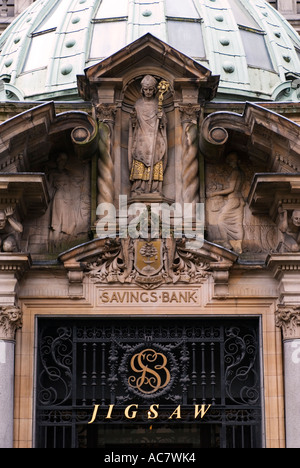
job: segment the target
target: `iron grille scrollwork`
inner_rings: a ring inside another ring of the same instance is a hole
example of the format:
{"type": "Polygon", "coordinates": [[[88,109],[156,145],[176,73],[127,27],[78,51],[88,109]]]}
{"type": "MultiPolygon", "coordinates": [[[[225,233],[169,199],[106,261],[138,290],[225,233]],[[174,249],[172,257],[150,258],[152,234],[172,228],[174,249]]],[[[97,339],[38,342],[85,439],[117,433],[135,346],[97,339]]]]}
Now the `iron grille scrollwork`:
{"type": "Polygon", "coordinates": [[[181,406],[181,423],[199,426],[199,430],[204,438],[204,425],[213,434],[218,434],[218,445],[223,446],[247,445],[255,447],[261,445],[261,389],[258,320],[243,320],[189,319],[145,320],[139,319],[100,320],[90,319],[39,319],[39,331],[37,365],[37,446],[54,446],[61,442],[63,446],[78,447],[81,435],[86,434],[82,439],[89,440],[88,431],[102,431],[101,427],[108,424],[105,415],[110,405],[115,405],[109,423],[111,427],[129,424],[124,415],[124,409],[133,402],[139,406],[138,416],[130,423],[134,425],[149,425],[147,410],[151,404],[159,404],[160,416],[150,424],[176,425],[178,421],[168,418],[177,406],[181,406]],[[210,409],[200,421],[194,418],[194,405],[211,405],[210,409]],[[87,427],[95,404],[102,406],[92,430],[87,427]]]}
{"type": "Polygon", "coordinates": [[[37,397],[40,404],[44,406],[52,406],[61,405],[69,401],[72,391],[72,362],[73,358],[72,331],[71,327],[59,327],[56,332],[56,335],[49,334],[45,334],[41,337],[39,345],[39,357],[42,367],[39,376],[39,389],[37,397]]]}
{"type": "Polygon", "coordinates": [[[225,363],[225,382],[227,394],[231,401],[240,404],[244,404],[254,405],[258,403],[260,397],[259,378],[259,372],[256,366],[258,349],[256,333],[252,330],[251,333],[243,333],[241,329],[237,327],[227,327],[225,330],[225,353],[224,357],[225,363]]]}

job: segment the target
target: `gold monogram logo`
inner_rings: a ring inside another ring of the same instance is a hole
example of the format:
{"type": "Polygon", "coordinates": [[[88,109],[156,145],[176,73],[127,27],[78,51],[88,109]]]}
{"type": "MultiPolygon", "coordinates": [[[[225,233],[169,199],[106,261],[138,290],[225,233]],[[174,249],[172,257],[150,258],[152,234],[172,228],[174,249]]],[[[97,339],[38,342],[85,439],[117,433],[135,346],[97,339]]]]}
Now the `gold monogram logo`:
{"type": "Polygon", "coordinates": [[[140,376],[131,375],[128,380],[129,385],[133,388],[138,390],[144,394],[152,394],[164,388],[169,384],[171,377],[169,370],[167,369],[168,359],[164,354],[151,349],[145,349],[132,357],[130,364],[131,370],[140,376]]]}

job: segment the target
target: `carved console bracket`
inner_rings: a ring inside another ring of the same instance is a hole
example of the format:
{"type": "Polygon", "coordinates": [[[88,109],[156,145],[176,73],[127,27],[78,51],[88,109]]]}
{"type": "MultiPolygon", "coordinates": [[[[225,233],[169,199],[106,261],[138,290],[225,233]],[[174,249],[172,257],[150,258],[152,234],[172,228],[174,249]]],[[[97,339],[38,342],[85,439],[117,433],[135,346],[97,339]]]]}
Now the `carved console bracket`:
{"type": "Polygon", "coordinates": [[[45,175],[38,173],[2,173],[0,176],[0,209],[3,209],[9,206],[17,209],[22,220],[26,216],[43,214],[47,209],[50,199],[45,175]]]}
{"type": "Polygon", "coordinates": [[[256,174],[252,182],[248,198],[249,207],[254,215],[269,215],[275,223],[277,220],[280,207],[286,210],[291,210],[300,209],[300,174],[274,173],[268,174],[256,174]]]}
{"type": "Polygon", "coordinates": [[[96,152],[98,148],[98,144],[99,136],[98,127],[95,120],[91,116],[86,115],[84,120],[76,125],[73,129],[71,133],[71,139],[76,153],[80,159],[89,159],[96,152]]]}
{"type": "Polygon", "coordinates": [[[268,257],[267,262],[267,266],[273,273],[279,284],[279,288],[280,293],[279,298],[280,304],[277,309],[275,316],[276,322],[276,326],[282,329],[283,340],[300,339],[300,295],[299,282],[300,260],[300,253],[286,253],[284,254],[273,254],[268,257]]]}
{"type": "Polygon", "coordinates": [[[69,285],[69,295],[70,299],[78,300],[84,297],[83,290],[83,279],[84,277],[83,272],[83,268],[82,264],[70,260],[63,263],[68,273],[67,274],[69,285]]]}
{"type": "Polygon", "coordinates": [[[215,298],[221,300],[226,299],[229,294],[229,270],[215,270],[213,275],[214,279],[214,292],[215,298]]]}

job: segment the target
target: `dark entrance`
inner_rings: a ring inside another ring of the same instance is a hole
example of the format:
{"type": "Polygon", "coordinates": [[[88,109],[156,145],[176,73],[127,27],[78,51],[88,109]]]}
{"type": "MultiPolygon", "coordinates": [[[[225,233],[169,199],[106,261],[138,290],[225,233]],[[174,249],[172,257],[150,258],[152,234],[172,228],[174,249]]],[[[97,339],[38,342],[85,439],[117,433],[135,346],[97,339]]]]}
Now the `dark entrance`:
{"type": "Polygon", "coordinates": [[[38,322],[37,385],[36,400],[36,446],[40,448],[107,448],[111,447],[196,448],[258,448],[262,446],[262,421],[259,340],[259,322],[255,319],[156,319],[52,319],[40,318],[38,322]]]}

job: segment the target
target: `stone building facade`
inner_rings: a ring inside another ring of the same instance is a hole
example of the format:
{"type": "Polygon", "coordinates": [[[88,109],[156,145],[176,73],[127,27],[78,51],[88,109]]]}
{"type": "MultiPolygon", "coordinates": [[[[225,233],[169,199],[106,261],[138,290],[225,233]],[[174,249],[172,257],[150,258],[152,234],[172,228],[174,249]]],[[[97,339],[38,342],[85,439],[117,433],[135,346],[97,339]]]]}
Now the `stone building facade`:
{"type": "Polygon", "coordinates": [[[37,2],[2,35],[0,69],[3,82],[1,109],[0,172],[0,447],[24,448],[132,448],[141,447],[236,448],[300,447],[299,402],[297,391],[300,379],[300,270],[299,132],[300,114],[298,77],[300,42],[295,32],[262,0],[249,2],[251,9],[243,11],[243,2],[234,1],[229,9],[208,0],[178,2],[128,2],[128,11],[118,10],[118,17],[111,18],[110,2],[88,1],[37,2]],[[103,58],[93,54],[104,30],[138,36],[103,58]],[[31,54],[38,40],[53,40],[49,62],[37,68],[31,54]],[[186,39],[180,48],[170,44],[179,23],[198,34],[197,48],[186,39]],[[244,40],[249,32],[260,46],[260,63],[255,62],[244,40]],[[163,4],[168,14],[158,8],[163,4]]]}
{"type": "Polygon", "coordinates": [[[1,32],[6,29],[7,26],[21,13],[35,1],[33,0],[2,0],[0,3],[0,30],[1,32]]]}
{"type": "Polygon", "coordinates": [[[270,0],[269,3],[281,13],[292,25],[299,33],[300,30],[300,4],[298,0],[270,0]]]}

